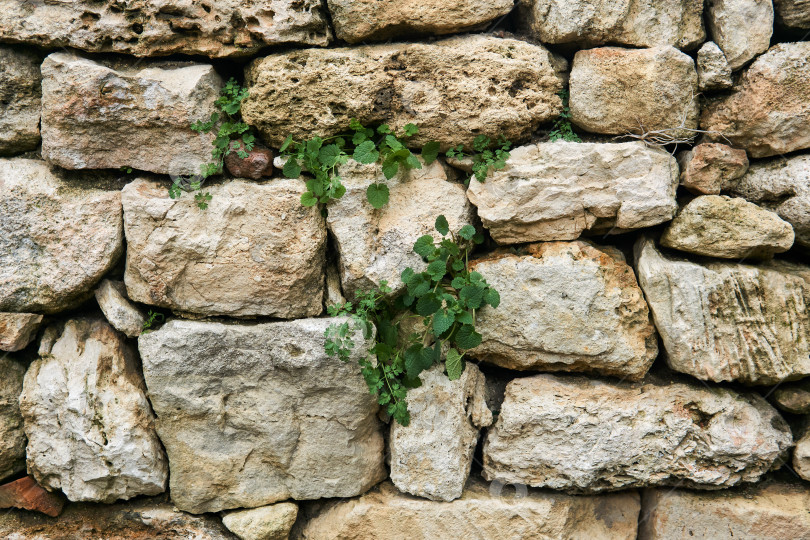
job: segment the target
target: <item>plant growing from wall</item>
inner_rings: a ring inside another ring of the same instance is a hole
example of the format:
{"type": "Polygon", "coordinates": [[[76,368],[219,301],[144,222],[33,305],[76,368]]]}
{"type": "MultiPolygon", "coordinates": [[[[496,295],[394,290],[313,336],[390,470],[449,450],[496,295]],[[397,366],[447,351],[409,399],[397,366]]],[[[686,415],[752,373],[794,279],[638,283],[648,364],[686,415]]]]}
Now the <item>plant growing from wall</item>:
{"type": "Polygon", "coordinates": [[[571,116],[569,104],[569,92],[566,90],[561,90],[558,94],[562,100],[563,110],[555,122],[551,132],[549,132],[549,141],[555,141],[562,140],[572,142],[582,142],[580,137],[574,132],[571,122],[571,116]]]}
{"type": "Polygon", "coordinates": [[[376,362],[367,357],[359,359],[362,374],[371,392],[378,395],[378,401],[395,421],[407,426],[410,420],[406,398],[407,390],[421,385],[419,373],[442,361],[449,380],[458,379],[464,370],[464,352],[480,344],[482,337],[475,329],[476,311],[486,304],[496,309],[500,301],[499,293],[489,285],[480,273],[469,270],[469,255],[474,246],[483,242],[483,236],[470,225],[465,225],[455,234],[451,232],[445,216],[439,216],[434,226],[442,237],[438,240],[431,235],[421,236],[412,248],[428,265],[422,273],[407,267],[400,276],[406,287],[405,291],[393,300],[389,296],[391,290],[384,281],[375,289],[358,294],[356,301],[329,307],[329,314],[333,316],[350,316],[350,321],[331,325],[326,331],[325,351],[347,362],[355,345],[352,337],[359,328],[366,340],[375,337],[375,343],[369,352],[376,357],[376,362]],[[401,324],[407,318],[415,318],[422,321],[424,332],[410,334],[404,342],[399,337],[401,324]]]}
{"type": "MultiPolygon", "coordinates": [[[[306,181],[307,191],[300,197],[303,206],[313,206],[317,204],[327,204],[330,200],[342,198],[346,191],[337,172],[339,166],[347,163],[349,159],[365,164],[381,162],[384,177],[390,181],[400,170],[421,169],[421,163],[406,145],[406,141],[418,133],[418,126],[410,123],[404,126],[402,132],[397,134],[385,123],[374,129],[363,126],[359,121],[353,118],[350,122],[350,132],[326,138],[318,137],[299,142],[288,136],[280,148],[281,155],[287,158],[282,173],[288,178],[299,178],[304,171],[313,176],[306,181]]],[[[367,188],[367,199],[374,208],[381,208],[389,201],[389,189],[384,183],[374,183],[367,188]]],[[[432,163],[438,155],[439,144],[433,140],[422,147],[422,157],[426,164],[432,163]]]]}
{"type": "MultiPolygon", "coordinates": [[[[484,135],[478,135],[473,142],[471,151],[465,151],[464,145],[460,145],[450,148],[446,153],[446,157],[461,160],[467,158],[471,158],[472,164],[472,175],[480,182],[484,182],[488,174],[490,167],[497,170],[505,168],[506,162],[510,156],[509,151],[513,144],[501,135],[495,143],[488,137],[484,135]]],[[[464,182],[468,184],[472,176],[464,182]]]]}
{"type": "MultiPolygon", "coordinates": [[[[208,133],[217,128],[216,136],[213,142],[212,161],[201,166],[200,179],[190,178],[186,182],[174,183],[169,190],[169,196],[174,199],[181,196],[184,189],[181,184],[186,183],[190,191],[199,191],[204,180],[213,175],[221,174],[223,170],[225,157],[231,153],[236,152],[239,157],[244,159],[248,157],[248,152],[254,148],[256,138],[248,124],[242,122],[240,113],[242,101],[249,95],[247,89],[241,87],[235,79],[231,78],[222,89],[220,97],[214,102],[220,112],[213,112],[209,120],[193,122],[191,129],[200,133],[208,133]]],[[[209,193],[195,193],[195,201],[201,209],[206,209],[212,197],[209,193]]]]}

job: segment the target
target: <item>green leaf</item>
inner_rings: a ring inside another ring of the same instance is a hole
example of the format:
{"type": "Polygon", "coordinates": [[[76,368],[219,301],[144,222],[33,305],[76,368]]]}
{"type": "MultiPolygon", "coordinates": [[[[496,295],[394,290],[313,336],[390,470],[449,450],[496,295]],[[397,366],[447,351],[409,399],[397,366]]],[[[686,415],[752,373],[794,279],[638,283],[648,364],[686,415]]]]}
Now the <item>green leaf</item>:
{"type": "Polygon", "coordinates": [[[438,232],[444,236],[449,233],[449,225],[447,220],[444,215],[439,215],[436,219],[435,224],[435,228],[438,232]]]}
{"type": "Polygon", "coordinates": [[[430,164],[437,159],[439,152],[440,148],[440,144],[436,141],[430,141],[423,146],[422,151],[422,157],[426,164],[430,164]]]}
{"type": "Polygon", "coordinates": [[[388,203],[389,199],[389,188],[384,184],[375,183],[370,185],[367,189],[366,193],[369,203],[376,209],[380,209],[388,203]]]}
{"type": "Polygon", "coordinates": [[[404,133],[406,137],[410,137],[418,133],[419,128],[418,127],[418,126],[412,123],[407,123],[403,128],[404,133]]]}
{"type": "Polygon", "coordinates": [[[467,284],[465,279],[459,276],[457,276],[451,281],[451,285],[454,289],[459,290],[461,289],[467,284]]]}
{"type": "Polygon", "coordinates": [[[405,166],[409,169],[420,169],[423,167],[419,161],[413,154],[409,153],[405,160],[405,166]]]}
{"type": "Polygon", "coordinates": [[[440,336],[451,327],[455,320],[455,316],[453,313],[449,313],[443,310],[440,310],[434,314],[433,321],[433,332],[436,337],[440,336]]]}
{"type": "Polygon", "coordinates": [[[467,240],[471,240],[476,232],[476,228],[468,223],[461,228],[458,235],[467,240]]]}
{"type": "Polygon", "coordinates": [[[424,235],[417,240],[414,245],[413,250],[414,252],[423,257],[427,257],[432,254],[435,248],[434,243],[434,238],[430,235],[424,235]]]}
{"type": "Polygon", "coordinates": [[[312,192],[308,191],[301,195],[301,204],[306,207],[314,206],[318,203],[318,199],[312,192]]]}
{"type": "Polygon", "coordinates": [[[420,297],[416,306],[416,313],[423,316],[429,316],[438,311],[441,307],[441,302],[437,298],[435,294],[431,293],[420,297]]]}
{"type": "Polygon", "coordinates": [[[382,124],[377,128],[377,132],[381,134],[386,134],[391,133],[391,130],[388,124],[382,124]]]}
{"type": "Polygon", "coordinates": [[[329,168],[333,167],[337,162],[341,152],[340,148],[335,144],[331,144],[321,148],[319,152],[319,160],[325,168],[329,168]]]}
{"type": "Polygon", "coordinates": [[[492,307],[497,308],[500,303],[500,297],[498,291],[492,288],[486,290],[484,297],[484,301],[492,307]]]}
{"type": "Polygon", "coordinates": [[[283,168],[283,174],[288,178],[296,179],[300,177],[302,170],[296,159],[292,157],[288,159],[283,168]]]}
{"type": "Polygon", "coordinates": [[[376,149],[374,142],[366,140],[356,147],[354,151],[353,158],[354,160],[364,164],[368,164],[376,162],[379,157],[379,153],[376,149]]]}
{"type": "Polygon", "coordinates": [[[399,162],[394,158],[387,158],[383,163],[382,167],[382,171],[387,180],[395,177],[399,169],[399,162]]]}
{"type": "Polygon", "coordinates": [[[453,348],[451,348],[447,353],[445,361],[445,365],[449,381],[456,380],[460,378],[463,372],[463,365],[462,361],[463,355],[453,348]]]}
{"type": "Polygon", "coordinates": [[[411,296],[420,297],[426,294],[430,291],[430,282],[424,278],[423,274],[415,274],[407,282],[408,291],[411,296]]]}
{"type": "Polygon", "coordinates": [[[456,332],[455,339],[455,343],[462,349],[471,349],[481,344],[482,336],[478,333],[477,333],[472,325],[465,324],[456,332]]]}
{"type": "Polygon", "coordinates": [[[446,261],[440,259],[431,262],[426,269],[427,273],[431,276],[432,280],[438,282],[443,278],[446,273],[446,261]]]}
{"type": "Polygon", "coordinates": [[[484,290],[480,286],[472,285],[466,285],[461,290],[459,294],[459,298],[466,302],[467,306],[473,309],[478,309],[483,301],[484,290]]]}
{"type": "Polygon", "coordinates": [[[468,325],[472,325],[473,321],[471,313],[467,311],[463,311],[456,315],[456,321],[462,324],[468,325]]]}

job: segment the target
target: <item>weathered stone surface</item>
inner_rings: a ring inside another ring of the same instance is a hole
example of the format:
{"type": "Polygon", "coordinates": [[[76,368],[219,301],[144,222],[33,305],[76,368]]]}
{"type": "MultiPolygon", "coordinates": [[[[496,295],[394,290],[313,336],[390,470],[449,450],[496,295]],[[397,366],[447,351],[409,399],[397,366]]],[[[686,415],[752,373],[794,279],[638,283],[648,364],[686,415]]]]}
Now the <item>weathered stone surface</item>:
{"type": "Polygon", "coordinates": [[[422,168],[398,173],[393,179],[386,180],[379,164],[364,165],[351,160],[337,170],[347,191],[343,197],[330,203],[326,222],[334,238],[339,254],[339,264],[343,293],[351,299],[358,292],[375,287],[384,279],[395,292],[404,288],[399,275],[408,266],[419,272],[427,266],[420,256],[413,252],[413,246],[417,239],[426,234],[437,234],[434,227],[437,216],[445,215],[452,231],[457,232],[463,225],[472,223],[474,218],[473,209],[466,198],[464,185],[448,181],[445,169],[438,161],[422,168]],[[381,209],[375,209],[368,203],[366,191],[370,184],[378,182],[389,187],[389,203],[381,209]]]}
{"type": "Polygon", "coordinates": [[[648,308],[631,268],[617,250],[602,248],[582,241],[532,244],[521,254],[501,253],[470,264],[500,293],[501,303],[497,309],[483,308],[477,313],[476,328],[483,336],[482,344],[469,352],[474,357],[509,369],[555,371],[587,371],[624,377],[635,380],[644,376],[656,358],[658,350],[656,336],[648,308]]]}
{"type": "Polygon", "coordinates": [[[7,155],[35,149],[40,142],[41,79],[39,65],[41,60],[34,52],[0,45],[0,155],[7,155]]]}
{"type": "Polygon", "coordinates": [[[43,317],[41,315],[29,313],[0,313],[0,350],[11,352],[18,351],[26,347],[35,337],[43,317]]]}
{"type": "Polygon", "coordinates": [[[664,344],[668,364],[672,369],[689,374],[703,380],[720,381],[738,381],[748,384],[774,384],[781,381],[798,379],[810,374],[810,316],[806,308],[810,293],[810,268],[783,262],[772,262],[763,267],[724,262],[708,262],[701,264],[660,254],[651,239],[641,238],[636,246],[636,267],[640,284],[652,311],[656,327],[664,344]]]}
{"type": "Polygon", "coordinates": [[[239,142],[239,150],[230,152],[224,159],[225,165],[230,173],[237,178],[246,178],[256,180],[271,176],[273,171],[273,153],[270,149],[257,145],[250,151],[244,150],[244,143],[239,142]],[[238,151],[246,151],[248,157],[244,158],[239,157],[238,151]]]}
{"type": "Polygon", "coordinates": [[[518,540],[533,538],[602,538],[636,540],[639,497],[636,491],[587,497],[577,497],[555,492],[534,490],[520,491],[514,496],[514,487],[495,484],[488,485],[480,480],[470,480],[461,499],[442,504],[402,494],[388,482],[357,499],[337,502],[316,508],[309,520],[304,523],[298,538],[309,540],[344,540],[366,538],[380,540],[399,540],[405,538],[487,540],[491,539],[518,540]]]}
{"type": "Polygon", "coordinates": [[[670,46],[643,49],[628,49],[608,47],[578,51],[574,58],[570,79],[570,108],[573,123],[589,132],[618,135],[656,130],[672,130],[666,133],[675,137],[688,137],[693,134],[680,128],[692,129],[697,127],[699,110],[697,101],[698,85],[697,72],[692,58],[670,46]]]}
{"type": "Polygon", "coordinates": [[[805,29],[810,29],[810,2],[807,0],[773,0],[775,11],[776,9],[776,18],[779,23],[790,28],[805,29]]]}
{"type": "Polygon", "coordinates": [[[27,476],[18,480],[0,486],[0,509],[16,508],[39,512],[55,517],[60,514],[64,505],[64,497],[58,493],[50,493],[37,484],[33,477],[27,476]]]}
{"type": "Polygon", "coordinates": [[[551,375],[538,375],[533,377],[516,379],[509,383],[498,419],[489,431],[484,447],[484,479],[542,487],[590,492],[645,486],[670,485],[699,488],[728,487],[743,482],[754,482],[774,466],[793,443],[789,426],[766,401],[756,394],[742,395],[727,389],[677,383],[666,385],[618,385],[581,377],[559,377],[551,375]]]}
{"type": "Polygon", "coordinates": [[[123,232],[120,191],[88,187],[89,181],[100,176],[90,172],[73,178],[57,170],[52,170],[42,161],[16,158],[0,160],[0,311],[24,312],[37,311],[52,313],[71,307],[81,300],[115,263],[123,250],[123,232]]]}
{"type": "Polygon", "coordinates": [[[132,300],[185,312],[207,315],[225,315],[237,317],[266,316],[290,318],[318,315],[322,312],[326,235],[324,221],[316,207],[302,207],[300,197],[307,187],[299,180],[279,179],[264,183],[236,180],[204,188],[212,197],[207,210],[201,211],[189,194],[175,201],[167,197],[166,185],[139,178],[126,186],[122,192],[127,249],[125,281],[129,296],[132,300]]]}
{"type": "Polygon", "coordinates": [[[793,227],[773,212],[742,199],[716,195],[706,195],[695,198],[683,207],[661,236],[661,244],[666,247],[700,255],[730,259],[755,259],[770,258],[776,253],[783,253],[792,247],[794,240],[793,227]]]}
{"type": "Polygon", "coordinates": [[[499,244],[507,244],[551,240],[574,240],[584,231],[600,233],[621,232],[655,225],[672,219],[677,209],[675,198],[678,181],[678,169],[675,159],[665,151],[645,147],[642,143],[585,143],[556,142],[527,145],[514,149],[504,169],[491,171],[485,183],[472,181],[466,195],[476,207],[484,225],[499,244]]]}
{"type": "Polygon", "coordinates": [[[25,375],[20,407],[28,440],[27,461],[29,473],[47,490],[61,489],[71,501],[109,502],[141,495],[154,495],[164,491],[168,472],[165,457],[153,426],[154,420],[137,367],[137,357],[120,336],[105,321],[93,319],[72,319],[59,326],[48,327],[40,345],[40,358],[32,363],[25,375]]]}
{"type": "Polygon", "coordinates": [[[200,120],[209,120],[223,82],[210,65],[185,62],[121,62],[115,63],[96,61],[59,51],[48,56],[42,64],[42,155],[47,161],[68,169],[94,169],[126,167],[163,174],[179,175],[200,173],[200,165],[209,162],[214,134],[191,131],[191,123],[200,120]]]}
{"type": "Polygon", "coordinates": [[[409,141],[416,147],[435,139],[447,147],[452,144],[470,144],[479,133],[495,139],[501,134],[513,142],[526,138],[542,123],[555,118],[561,111],[561,100],[556,93],[562,89],[566,62],[541,46],[516,40],[480,35],[470,35],[426,43],[404,43],[333,49],[307,49],[272,55],[253,61],[246,70],[246,81],[250,96],[242,103],[242,115],[246,122],[257,127],[266,142],[278,148],[289,133],[297,140],[337,134],[348,129],[350,118],[356,118],[365,125],[387,123],[398,130],[408,123],[418,123],[419,133],[409,141]]]}
{"type": "MultiPolygon", "coordinates": [[[[701,119],[701,128],[711,132],[710,136],[718,140],[729,141],[735,146],[746,149],[751,157],[758,158],[772,156],[810,147],[810,131],[806,128],[810,120],[810,64],[807,60],[810,55],[810,41],[778,44],[756,59],[742,74],[732,93],[710,101],[704,110],[701,119]]],[[[745,24],[741,29],[746,31],[745,24]]]]}
{"type": "Polygon", "coordinates": [[[298,512],[298,507],[295,503],[285,502],[253,509],[230,512],[223,517],[223,523],[228,529],[242,540],[287,540],[291,529],[295,522],[298,512]]]}
{"type": "Polygon", "coordinates": [[[731,188],[740,177],[747,171],[749,164],[745,150],[731,148],[730,146],[719,143],[702,143],[687,151],[679,153],[677,158],[680,168],[680,175],[681,185],[696,194],[718,194],[723,190],[731,188]]]}
{"type": "Polygon", "coordinates": [[[113,281],[104,279],[95,292],[96,299],[107,320],[114,328],[130,337],[137,337],[142,331],[146,319],[143,313],[128,300],[124,283],[119,281],[113,281]]]}
{"type": "Polygon", "coordinates": [[[58,520],[24,511],[0,512],[0,537],[9,540],[88,540],[92,539],[115,540],[174,540],[183,539],[206,540],[235,540],[235,536],[228,532],[216,516],[195,516],[180,512],[162,497],[142,498],[132,502],[121,502],[113,505],[86,503],[68,505],[58,520]]]}
{"type": "Polygon", "coordinates": [[[795,383],[788,383],[780,385],[775,389],[771,395],[771,399],[779,409],[796,414],[810,414],[810,379],[806,379],[795,383]]]}
{"type": "Polygon", "coordinates": [[[23,379],[27,367],[7,355],[0,355],[0,481],[12,475],[25,471],[25,451],[26,441],[23,426],[23,421],[19,408],[19,397],[22,392],[23,379]]]}
{"type": "Polygon", "coordinates": [[[733,83],[731,76],[732,70],[723,52],[715,42],[707,42],[702,46],[698,52],[697,61],[697,69],[699,84],[699,89],[702,91],[727,89],[731,87],[733,83]]]}
{"type": "Polygon", "coordinates": [[[798,440],[794,449],[792,463],[794,471],[803,479],[810,481],[810,433],[806,433],[802,438],[798,440]]]}
{"type": "Polygon", "coordinates": [[[436,501],[451,501],[460,497],[468,478],[480,428],[491,425],[493,417],[485,402],[485,377],[474,363],[468,362],[460,379],[451,382],[445,374],[443,366],[437,365],[421,374],[422,386],[408,391],[408,407],[411,417],[408,427],[392,422],[389,442],[391,479],[395,486],[401,491],[436,501]]]}
{"type": "Polygon", "coordinates": [[[360,333],[354,336],[357,346],[348,364],[324,353],[324,333],[328,326],[340,320],[325,318],[250,325],[228,325],[220,323],[171,320],[159,330],[140,335],[139,344],[147,386],[157,418],[157,429],[168,454],[171,470],[170,487],[173,501],[180,509],[196,513],[265,505],[292,497],[299,500],[327,497],[350,497],[362,493],[387,476],[383,460],[383,440],[376,414],[378,406],[359,372],[356,359],[368,353],[360,333]]]}
{"type": "Polygon", "coordinates": [[[706,539],[732,538],[737,539],[778,540],[786,538],[810,538],[810,515],[807,510],[810,505],[810,492],[804,485],[769,482],[764,484],[738,489],[709,492],[663,489],[651,489],[643,491],[641,516],[639,528],[639,540],[665,540],[685,538],[706,539]]]}
{"type": "Polygon", "coordinates": [[[730,67],[734,70],[739,69],[756,56],[768,49],[773,31],[774,13],[772,0],[711,0],[706,3],[706,19],[713,39],[724,53],[730,67]]]}
{"type": "Polygon", "coordinates": [[[490,21],[508,14],[514,6],[513,0],[462,0],[451,3],[434,0],[326,0],[337,38],[353,43],[370,40],[382,40],[396,37],[429,34],[438,35],[462,32],[480,28],[490,21]]]}
{"type": "Polygon", "coordinates": [[[58,3],[34,1],[0,0],[0,41],[28,43],[48,48],[71,47],[92,52],[111,52],[131,54],[138,56],[156,56],[176,53],[205,55],[211,57],[244,56],[253,54],[266,45],[295,43],[326,46],[330,38],[323,6],[319,0],[265,0],[258,2],[243,0],[219,0],[203,4],[178,0],[121,4],[111,1],[79,0],[58,3]]]}
{"type": "Polygon", "coordinates": [[[774,211],[793,226],[796,238],[796,244],[810,250],[810,155],[801,155],[785,159],[777,159],[755,163],[749,170],[731,189],[731,193],[774,211]]]}
{"type": "Polygon", "coordinates": [[[518,22],[524,31],[543,42],[555,44],[572,43],[586,47],[609,43],[643,47],[669,45],[684,49],[696,48],[706,37],[702,18],[703,0],[681,0],[670,2],[645,2],[641,0],[627,0],[620,2],[605,0],[520,0],[518,4],[519,12],[518,22]]]}

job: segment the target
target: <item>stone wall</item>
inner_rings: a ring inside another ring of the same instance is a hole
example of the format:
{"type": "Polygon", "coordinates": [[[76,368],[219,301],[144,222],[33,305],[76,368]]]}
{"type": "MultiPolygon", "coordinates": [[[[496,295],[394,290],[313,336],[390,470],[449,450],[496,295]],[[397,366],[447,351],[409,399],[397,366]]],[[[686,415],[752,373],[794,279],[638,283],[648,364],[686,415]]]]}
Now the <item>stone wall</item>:
{"type": "Polygon", "coordinates": [[[516,0],[296,0],[151,2],[0,0],[0,509],[0,537],[18,539],[154,538],[243,539],[810,538],[810,45],[810,3],[802,0],[516,0]],[[450,381],[440,363],[421,373],[421,386],[408,392],[411,425],[393,423],[370,394],[357,364],[374,342],[357,330],[349,363],[326,354],[323,333],[337,321],[326,309],[386,280],[398,295],[404,267],[425,268],[412,247],[442,213],[453,230],[472,225],[485,236],[469,264],[500,292],[500,306],[480,308],[475,321],[482,342],[470,350],[462,378],[450,381]],[[437,140],[442,152],[484,136],[514,143],[504,168],[489,168],[485,182],[470,177],[471,161],[443,157],[387,178],[380,164],[350,161],[337,167],[346,195],[319,207],[301,206],[306,178],[285,178],[277,154],[285,138],[331,137],[346,131],[352,118],[366,125],[419,126],[410,149],[437,140]],[[169,190],[210,160],[214,135],[190,128],[215,112],[221,90],[232,76],[249,91],[240,112],[262,143],[245,158],[230,156],[225,171],[204,180],[209,206],[201,210],[191,194],[171,199],[169,190]],[[378,210],[365,199],[370,184],[386,182],[390,202],[378,210]]]}

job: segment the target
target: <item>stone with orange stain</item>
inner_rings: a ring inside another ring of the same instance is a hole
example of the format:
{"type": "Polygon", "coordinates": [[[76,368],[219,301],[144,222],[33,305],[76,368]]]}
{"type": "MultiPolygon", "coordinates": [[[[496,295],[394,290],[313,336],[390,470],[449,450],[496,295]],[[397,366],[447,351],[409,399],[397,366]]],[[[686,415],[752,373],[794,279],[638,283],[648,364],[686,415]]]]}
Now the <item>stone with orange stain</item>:
{"type": "Polygon", "coordinates": [[[30,313],[14,313],[0,312],[0,350],[12,352],[21,350],[27,346],[34,338],[42,320],[42,315],[30,313]]]}
{"type": "Polygon", "coordinates": [[[64,497],[58,492],[51,493],[42,488],[30,475],[23,478],[0,486],[0,509],[16,508],[40,512],[53,517],[58,516],[62,511],[65,501],[64,497]]]}
{"type": "Polygon", "coordinates": [[[720,194],[722,190],[728,189],[734,185],[736,180],[743,176],[748,169],[749,162],[745,150],[733,148],[727,145],[719,143],[701,143],[687,151],[680,152],[677,156],[680,172],[680,184],[695,194],[720,194]]]}

